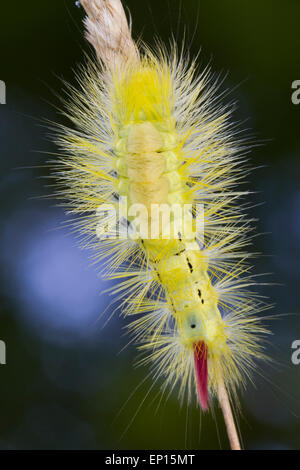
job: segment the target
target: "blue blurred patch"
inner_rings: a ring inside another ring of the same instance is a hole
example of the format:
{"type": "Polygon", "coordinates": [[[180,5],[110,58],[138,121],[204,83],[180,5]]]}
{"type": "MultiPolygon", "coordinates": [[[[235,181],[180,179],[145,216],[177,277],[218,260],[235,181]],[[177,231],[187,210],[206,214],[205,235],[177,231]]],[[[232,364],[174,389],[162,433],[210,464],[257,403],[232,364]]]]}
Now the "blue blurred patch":
{"type": "MultiPolygon", "coordinates": [[[[34,327],[41,329],[41,334],[51,334],[58,330],[84,334],[94,329],[100,329],[110,312],[108,306],[111,299],[108,294],[101,295],[101,291],[108,288],[109,284],[103,282],[97,274],[95,267],[90,267],[89,253],[79,249],[75,236],[70,234],[70,228],[60,228],[61,212],[50,210],[46,213],[26,207],[15,212],[5,223],[2,235],[0,254],[4,268],[3,276],[7,294],[17,305],[19,314],[34,327]],[[106,308],[108,315],[102,315],[106,308]]],[[[110,326],[115,320],[118,316],[114,316],[109,322],[110,326]]]]}

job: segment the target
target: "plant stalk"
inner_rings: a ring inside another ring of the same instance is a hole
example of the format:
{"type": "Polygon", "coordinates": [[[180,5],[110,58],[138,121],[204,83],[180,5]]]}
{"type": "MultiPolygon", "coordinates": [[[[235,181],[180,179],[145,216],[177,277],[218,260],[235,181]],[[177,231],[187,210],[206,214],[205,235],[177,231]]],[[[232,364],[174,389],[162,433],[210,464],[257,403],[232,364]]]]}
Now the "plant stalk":
{"type": "Polygon", "coordinates": [[[231,407],[227,391],[225,387],[223,379],[221,378],[218,383],[218,397],[220,405],[222,410],[227,431],[227,433],[230,444],[232,450],[241,450],[240,442],[235,423],[233,416],[231,407]]]}

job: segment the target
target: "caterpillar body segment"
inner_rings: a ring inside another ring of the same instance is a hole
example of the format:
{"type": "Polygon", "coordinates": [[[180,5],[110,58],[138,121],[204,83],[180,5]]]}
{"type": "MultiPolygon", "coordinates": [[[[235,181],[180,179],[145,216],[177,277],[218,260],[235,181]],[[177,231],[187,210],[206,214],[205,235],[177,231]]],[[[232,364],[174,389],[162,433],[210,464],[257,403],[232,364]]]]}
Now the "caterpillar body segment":
{"type": "Polygon", "coordinates": [[[244,175],[243,159],[247,151],[245,143],[237,137],[235,128],[230,122],[231,109],[219,103],[218,86],[207,69],[197,77],[194,63],[189,64],[174,49],[171,55],[159,50],[157,56],[145,50],[137,62],[118,62],[118,68],[110,70],[92,65],[80,76],[81,92],[72,91],[73,100],[69,105],[69,114],[77,130],[61,128],[59,142],[64,153],[57,165],[57,176],[61,184],[58,195],[68,201],[70,211],[79,216],[76,225],[82,235],[83,246],[94,249],[95,260],[104,262],[106,277],[120,280],[114,291],[117,299],[122,299],[125,314],[131,321],[129,327],[144,355],[141,362],[152,364],[154,376],[165,378],[163,389],[177,387],[181,399],[196,397],[204,411],[217,391],[218,383],[224,380],[226,389],[234,394],[250,375],[256,359],[263,357],[262,336],[267,333],[256,314],[268,307],[249,290],[255,282],[249,273],[248,254],[242,251],[249,243],[249,222],[236,201],[243,193],[236,190],[236,184],[244,175]],[[197,223],[201,216],[194,206],[203,204],[204,235],[197,232],[197,223]],[[187,222],[172,208],[184,209],[188,204],[192,217],[187,222]],[[139,208],[147,208],[139,217],[139,222],[147,228],[143,232],[137,231],[136,216],[139,208]],[[170,208],[170,219],[161,220],[160,207],[170,208]],[[126,201],[125,210],[119,211],[121,200],[126,201]]]}

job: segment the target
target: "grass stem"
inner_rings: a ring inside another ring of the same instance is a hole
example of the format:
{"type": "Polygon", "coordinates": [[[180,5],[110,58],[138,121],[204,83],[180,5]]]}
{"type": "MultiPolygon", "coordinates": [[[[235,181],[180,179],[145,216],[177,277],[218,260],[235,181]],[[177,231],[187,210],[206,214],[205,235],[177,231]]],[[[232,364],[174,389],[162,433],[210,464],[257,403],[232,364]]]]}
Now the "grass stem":
{"type": "Polygon", "coordinates": [[[220,379],[218,385],[218,397],[221,408],[223,413],[224,419],[226,425],[227,433],[230,444],[232,450],[241,450],[241,447],[239,438],[234,420],[230,403],[227,391],[225,387],[223,379],[220,379]]]}

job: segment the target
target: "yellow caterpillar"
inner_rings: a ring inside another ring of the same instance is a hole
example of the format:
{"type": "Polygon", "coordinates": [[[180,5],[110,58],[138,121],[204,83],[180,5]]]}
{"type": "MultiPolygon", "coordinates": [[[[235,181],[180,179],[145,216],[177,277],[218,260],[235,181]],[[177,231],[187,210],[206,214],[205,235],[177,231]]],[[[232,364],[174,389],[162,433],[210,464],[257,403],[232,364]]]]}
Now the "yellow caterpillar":
{"type": "Polygon", "coordinates": [[[247,149],[236,128],[230,122],[231,108],[222,104],[218,95],[218,85],[207,68],[197,77],[195,62],[189,62],[182,53],[179,57],[175,45],[168,54],[160,45],[156,54],[144,47],[127,54],[101,43],[96,28],[104,14],[118,17],[117,2],[112,2],[112,11],[100,1],[82,2],[90,17],[86,21],[90,41],[100,49],[103,62],[97,65],[90,63],[79,77],[81,91],[70,89],[69,117],[77,129],[62,128],[58,140],[63,152],[56,171],[61,187],[57,195],[68,200],[71,212],[79,215],[76,225],[83,236],[83,246],[95,249],[96,258],[104,263],[107,278],[120,280],[114,291],[117,299],[122,299],[123,312],[132,319],[129,327],[144,355],[141,362],[151,364],[155,377],[162,376],[171,389],[178,387],[180,398],[196,396],[205,411],[221,385],[234,395],[250,376],[256,360],[264,356],[261,338],[267,332],[256,314],[268,307],[250,290],[254,282],[247,263],[250,254],[243,251],[250,241],[249,224],[238,198],[245,193],[237,191],[236,186],[245,173],[244,159],[247,149]],[[186,222],[173,208],[188,209],[190,217],[186,222]],[[169,209],[170,218],[161,220],[160,208],[169,209]],[[197,232],[198,223],[202,216],[204,224],[204,234],[197,232]],[[144,230],[137,230],[140,223],[144,230]],[[137,207],[140,211],[137,223],[137,207]]]}

